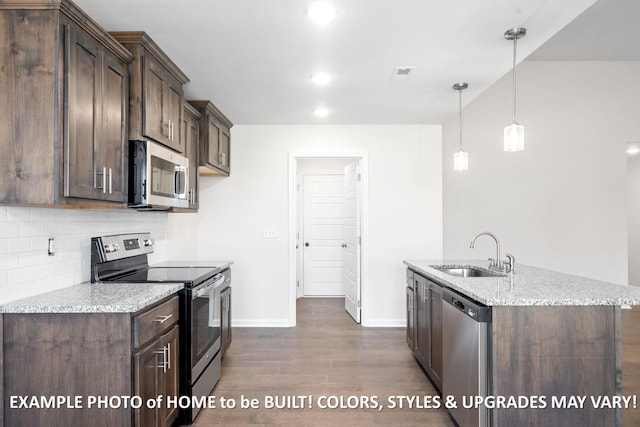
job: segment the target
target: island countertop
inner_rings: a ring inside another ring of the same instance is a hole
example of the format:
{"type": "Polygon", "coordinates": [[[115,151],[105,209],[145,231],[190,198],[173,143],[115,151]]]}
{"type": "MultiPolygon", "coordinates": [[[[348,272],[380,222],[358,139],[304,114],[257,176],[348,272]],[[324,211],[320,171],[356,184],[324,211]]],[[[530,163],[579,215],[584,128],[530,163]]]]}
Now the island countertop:
{"type": "Polygon", "coordinates": [[[185,286],[181,283],[127,283],[103,282],[101,283],[84,283],[10,302],[0,305],[0,313],[135,313],[167,297],[176,293],[185,286]]]}
{"type": "Polygon", "coordinates": [[[640,305],[640,288],[632,286],[624,286],[521,264],[517,264],[515,274],[506,274],[502,277],[460,277],[447,274],[430,266],[454,265],[473,266],[487,269],[488,261],[472,260],[405,260],[404,263],[411,269],[438,283],[457,291],[487,306],[551,306],[640,305]]]}

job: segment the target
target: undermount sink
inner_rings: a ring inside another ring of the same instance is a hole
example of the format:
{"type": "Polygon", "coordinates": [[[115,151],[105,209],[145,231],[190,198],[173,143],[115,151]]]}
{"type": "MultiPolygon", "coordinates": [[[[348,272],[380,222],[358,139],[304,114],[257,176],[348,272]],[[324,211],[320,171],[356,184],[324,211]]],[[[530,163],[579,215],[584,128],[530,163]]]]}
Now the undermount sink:
{"type": "Polygon", "coordinates": [[[431,267],[449,275],[461,277],[505,277],[505,275],[503,274],[486,269],[478,267],[470,266],[446,265],[439,266],[437,265],[432,265],[431,267]]]}

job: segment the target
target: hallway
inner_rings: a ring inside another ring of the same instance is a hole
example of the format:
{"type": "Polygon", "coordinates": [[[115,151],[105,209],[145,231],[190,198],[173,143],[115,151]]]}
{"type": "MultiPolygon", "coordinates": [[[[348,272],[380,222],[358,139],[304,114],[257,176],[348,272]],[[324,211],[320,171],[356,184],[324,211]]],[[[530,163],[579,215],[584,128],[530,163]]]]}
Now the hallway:
{"type": "Polygon", "coordinates": [[[422,396],[438,395],[411,355],[406,345],[404,328],[364,328],[356,325],[344,310],[344,300],[340,298],[304,299],[297,302],[297,328],[233,328],[233,342],[223,361],[223,375],[214,392],[219,403],[220,396],[237,400],[236,409],[205,409],[193,425],[200,427],[213,425],[236,426],[264,426],[268,425],[319,426],[454,426],[444,409],[388,409],[387,396],[422,396]],[[385,409],[321,409],[317,406],[320,396],[355,397],[357,401],[375,396],[385,409]],[[310,396],[313,408],[309,409],[308,399],[303,400],[305,409],[264,409],[265,396],[310,396]],[[261,409],[240,409],[240,396],[259,400],[261,409]]]}

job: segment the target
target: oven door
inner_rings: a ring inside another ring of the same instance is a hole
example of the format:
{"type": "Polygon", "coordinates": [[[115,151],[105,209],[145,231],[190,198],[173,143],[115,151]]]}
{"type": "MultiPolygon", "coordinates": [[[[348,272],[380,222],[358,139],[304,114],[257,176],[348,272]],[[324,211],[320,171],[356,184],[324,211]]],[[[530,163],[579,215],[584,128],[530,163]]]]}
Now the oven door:
{"type": "Polygon", "coordinates": [[[219,291],[220,287],[225,281],[225,274],[219,274],[192,290],[191,319],[191,353],[192,383],[194,383],[213,358],[220,348],[221,328],[220,298],[219,291]]]}

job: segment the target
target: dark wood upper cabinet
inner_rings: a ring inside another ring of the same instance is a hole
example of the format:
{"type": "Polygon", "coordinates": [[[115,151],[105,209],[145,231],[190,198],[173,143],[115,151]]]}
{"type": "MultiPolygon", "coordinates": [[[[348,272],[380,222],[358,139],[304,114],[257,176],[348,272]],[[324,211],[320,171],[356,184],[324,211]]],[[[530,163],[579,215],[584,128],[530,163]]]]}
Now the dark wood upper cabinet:
{"type": "Polygon", "coordinates": [[[233,126],[230,120],[210,101],[188,101],[191,105],[195,107],[202,116],[200,123],[200,153],[199,174],[206,176],[229,176],[230,172],[230,130],[233,126]]]}
{"type": "MultiPolygon", "coordinates": [[[[189,192],[188,197],[189,203],[189,207],[186,211],[197,211],[199,207],[199,179],[198,172],[199,160],[200,124],[201,116],[199,112],[186,101],[184,105],[182,133],[182,139],[185,150],[185,155],[189,160],[189,192]]],[[[184,209],[174,209],[174,211],[185,211],[184,209]]]]}
{"type": "Polygon", "coordinates": [[[113,32],[109,33],[134,55],[134,61],[129,65],[130,81],[129,104],[129,140],[153,140],[181,153],[186,152],[182,137],[184,95],[182,86],[190,80],[156,44],[145,32],[113,32]]]}
{"type": "Polygon", "coordinates": [[[133,59],[131,54],[74,4],[65,0],[44,2],[18,1],[0,2],[0,43],[12,49],[0,49],[0,81],[0,91],[3,95],[0,105],[0,203],[34,205],[126,206],[127,158],[126,153],[129,81],[128,65],[133,59]]]}
{"type": "Polygon", "coordinates": [[[77,28],[67,25],[64,32],[65,38],[65,66],[66,72],[65,96],[67,107],[67,119],[64,124],[64,153],[65,197],[70,197],[106,200],[123,203],[127,201],[126,181],[127,173],[125,149],[128,90],[128,71],[126,65],[120,62],[112,55],[104,50],[98,42],[90,36],[77,28]]]}

